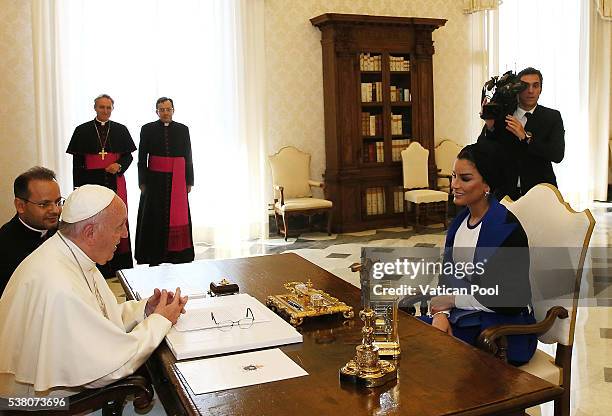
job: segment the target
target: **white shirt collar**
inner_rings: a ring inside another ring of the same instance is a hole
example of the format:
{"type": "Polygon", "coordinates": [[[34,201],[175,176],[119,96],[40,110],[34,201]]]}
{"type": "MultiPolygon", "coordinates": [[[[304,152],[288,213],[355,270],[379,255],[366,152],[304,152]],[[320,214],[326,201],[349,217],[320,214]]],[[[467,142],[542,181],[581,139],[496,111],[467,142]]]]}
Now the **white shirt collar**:
{"type": "Polygon", "coordinates": [[[109,121],[111,120],[108,120],[104,122],[97,119],[97,117],[94,119],[101,124],[103,126],[109,121]]]}
{"type": "Polygon", "coordinates": [[[91,273],[96,267],[96,263],[88,257],[88,255],[83,252],[75,243],[66,236],[59,231],[57,232],[60,236],[69,246],[73,251],[78,260],[79,263],[85,272],[91,273]]]}
{"type": "Polygon", "coordinates": [[[519,106],[517,108],[516,113],[516,117],[520,119],[526,116],[524,115],[527,113],[533,114],[533,113],[537,106],[537,103],[533,108],[529,110],[525,110],[519,106]]]}
{"type": "Polygon", "coordinates": [[[23,221],[20,217],[18,217],[19,221],[27,228],[33,231],[37,232],[41,234],[41,238],[45,236],[47,234],[48,230],[40,230],[30,226],[23,221]]]}
{"type": "Polygon", "coordinates": [[[170,123],[167,123],[165,122],[163,123],[165,127],[168,127],[170,123]]]}

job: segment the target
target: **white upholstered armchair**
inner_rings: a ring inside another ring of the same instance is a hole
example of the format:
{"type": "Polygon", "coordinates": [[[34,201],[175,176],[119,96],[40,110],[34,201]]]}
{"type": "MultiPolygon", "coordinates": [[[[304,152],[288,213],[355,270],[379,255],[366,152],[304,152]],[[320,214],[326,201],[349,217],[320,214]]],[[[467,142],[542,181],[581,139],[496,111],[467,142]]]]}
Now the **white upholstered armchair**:
{"type": "Polygon", "coordinates": [[[303,152],[293,146],[289,146],[281,148],[276,154],[268,157],[271,168],[274,191],[274,208],[275,218],[279,233],[287,239],[289,234],[288,225],[288,217],[295,215],[303,215],[308,216],[310,226],[313,215],[323,213],[327,215],[327,233],[331,235],[332,208],[333,204],[328,200],[313,197],[311,186],[323,188],[325,184],[310,179],[310,154],[303,152]]]}
{"type": "Polygon", "coordinates": [[[450,185],[454,163],[458,155],[462,148],[463,147],[451,140],[445,139],[440,142],[434,149],[435,161],[438,170],[437,177],[437,186],[438,190],[446,192],[449,194],[451,193],[450,185]]]}
{"type": "Polygon", "coordinates": [[[502,202],[520,221],[528,237],[530,249],[530,281],[533,300],[532,305],[537,323],[532,325],[504,325],[488,328],[480,334],[480,343],[483,348],[504,359],[505,337],[509,335],[536,333],[540,342],[547,344],[556,344],[556,356],[553,357],[538,349],[530,362],[518,368],[565,388],[563,398],[555,401],[555,415],[570,415],[570,401],[571,361],[577,311],[583,267],[595,221],[589,210],[576,212],[563,199],[557,188],[548,184],[538,184],[514,203],[507,196],[502,202]],[[559,293],[563,296],[551,296],[551,292],[559,293]]]}

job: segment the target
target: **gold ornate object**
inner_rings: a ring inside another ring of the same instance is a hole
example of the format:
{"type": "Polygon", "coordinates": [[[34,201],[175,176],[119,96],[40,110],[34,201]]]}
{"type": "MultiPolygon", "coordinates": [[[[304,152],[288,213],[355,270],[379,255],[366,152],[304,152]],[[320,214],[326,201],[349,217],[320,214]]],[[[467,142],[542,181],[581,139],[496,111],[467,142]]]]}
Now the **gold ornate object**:
{"type": "MultiPolygon", "coordinates": [[[[371,288],[372,283],[371,272],[373,265],[376,261],[364,258],[361,264],[354,264],[351,268],[360,272],[360,279],[363,303],[364,308],[372,310],[375,315],[373,327],[373,331],[374,345],[379,348],[379,356],[384,358],[399,359],[401,354],[398,327],[398,296],[375,295],[371,288]]],[[[390,285],[389,281],[380,280],[378,284],[384,287],[390,285]]]]}
{"type": "Polygon", "coordinates": [[[374,345],[374,337],[376,313],[370,309],[364,309],[359,313],[360,317],[364,322],[362,344],[356,347],[356,356],[340,369],[340,380],[353,383],[367,387],[377,387],[397,378],[397,367],[392,361],[379,360],[379,348],[374,345]]]}
{"type": "Polygon", "coordinates": [[[396,300],[379,300],[370,302],[375,314],[374,335],[374,345],[379,348],[379,355],[386,358],[399,359],[401,352],[398,330],[398,304],[396,300]]]}
{"type": "Polygon", "coordinates": [[[290,293],[279,295],[272,295],[267,297],[266,304],[269,308],[280,314],[288,317],[290,324],[297,327],[302,324],[305,318],[342,313],[344,318],[349,319],[354,317],[354,312],[352,307],[347,305],[323,291],[312,288],[312,283],[309,279],[306,283],[300,282],[288,282],[283,285],[290,293]]]}

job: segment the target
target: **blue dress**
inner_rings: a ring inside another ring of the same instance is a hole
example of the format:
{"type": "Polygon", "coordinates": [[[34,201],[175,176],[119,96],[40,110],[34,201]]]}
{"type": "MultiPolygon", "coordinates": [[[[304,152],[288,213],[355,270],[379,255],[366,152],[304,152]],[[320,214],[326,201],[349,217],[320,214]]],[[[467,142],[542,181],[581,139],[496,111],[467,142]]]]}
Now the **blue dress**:
{"type": "MultiPolygon", "coordinates": [[[[473,285],[483,288],[498,288],[498,295],[482,295],[477,293],[473,296],[484,306],[494,312],[487,312],[453,308],[449,318],[454,336],[470,344],[475,345],[479,334],[488,327],[503,324],[532,324],[536,322],[533,313],[526,308],[531,302],[531,294],[529,282],[529,253],[527,236],[518,219],[495,199],[491,197],[489,209],[483,218],[474,255],[474,263],[482,265],[482,274],[459,278],[451,274],[440,275],[438,286],[449,288],[469,288],[473,285]]],[[[537,337],[531,334],[508,336],[508,361],[516,366],[529,362],[537,347],[537,337]]],[[[464,209],[457,216],[449,227],[445,245],[444,264],[453,263],[453,249],[456,234],[460,226],[469,214],[469,209],[464,209]]],[[[431,323],[432,317],[422,317],[423,321],[431,323]]]]}

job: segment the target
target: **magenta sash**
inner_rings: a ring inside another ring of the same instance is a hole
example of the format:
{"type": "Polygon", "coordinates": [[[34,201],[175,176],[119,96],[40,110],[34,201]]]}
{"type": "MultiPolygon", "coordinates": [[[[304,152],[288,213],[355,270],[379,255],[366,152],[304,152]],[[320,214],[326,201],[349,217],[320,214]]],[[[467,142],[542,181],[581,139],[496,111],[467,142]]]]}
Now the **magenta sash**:
{"type": "MultiPolygon", "coordinates": [[[[104,169],[115,162],[120,158],[120,153],[107,153],[104,160],[102,160],[99,154],[85,154],[85,160],[86,170],[104,169]]],[[[127,209],[128,203],[125,176],[117,174],[116,179],[117,189],[116,193],[125,204],[127,209]]],[[[131,251],[129,240],[129,238],[121,238],[118,248],[118,253],[126,253],[131,251]]]]}
{"type": "Polygon", "coordinates": [[[182,251],[192,247],[189,219],[188,216],[188,201],[185,177],[185,159],[182,157],[166,157],[149,155],[148,166],[149,170],[155,172],[172,173],[170,204],[170,217],[169,230],[167,244],[167,250],[170,252],[182,251]]]}

